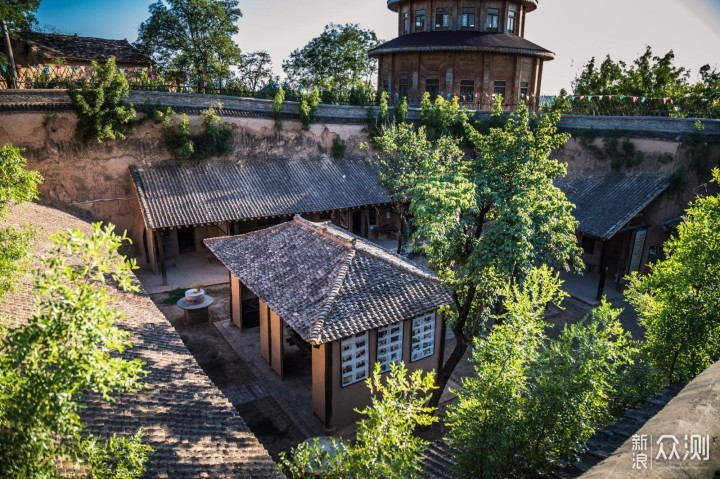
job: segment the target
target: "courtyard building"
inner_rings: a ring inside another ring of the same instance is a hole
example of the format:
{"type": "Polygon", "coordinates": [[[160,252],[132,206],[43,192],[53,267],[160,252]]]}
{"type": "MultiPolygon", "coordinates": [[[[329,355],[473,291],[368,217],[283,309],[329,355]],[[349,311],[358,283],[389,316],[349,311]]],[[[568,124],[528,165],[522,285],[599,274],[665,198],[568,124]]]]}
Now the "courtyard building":
{"type": "Polygon", "coordinates": [[[364,381],[371,374],[375,363],[379,363],[383,372],[389,371],[391,362],[404,362],[409,370],[438,371],[443,361],[445,321],[441,308],[451,303],[451,297],[433,274],[407,260],[328,222],[315,224],[296,215],[290,222],[235,237],[206,239],[205,244],[231,272],[231,320],[242,330],[251,327],[260,327],[260,353],[278,375],[284,376],[286,343],[305,351],[312,364],[312,410],[328,430],[350,425],[359,418],[355,410],[370,404],[370,395],[364,381]],[[249,318],[240,306],[244,289],[250,289],[259,299],[259,322],[249,318]]]}
{"type": "Polygon", "coordinates": [[[526,15],[537,9],[538,0],[387,0],[388,9],[398,13],[398,37],[371,50],[370,55],[378,59],[378,86],[388,92],[393,99],[407,98],[411,105],[417,105],[426,91],[433,97],[440,96],[447,98],[458,96],[462,102],[472,109],[488,109],[496,96],[503,95],[505,108],[514,109],[521,100],[535,108],[541,89],[543,63],[554,58],[553,53],[525,39],[526,15]]]}

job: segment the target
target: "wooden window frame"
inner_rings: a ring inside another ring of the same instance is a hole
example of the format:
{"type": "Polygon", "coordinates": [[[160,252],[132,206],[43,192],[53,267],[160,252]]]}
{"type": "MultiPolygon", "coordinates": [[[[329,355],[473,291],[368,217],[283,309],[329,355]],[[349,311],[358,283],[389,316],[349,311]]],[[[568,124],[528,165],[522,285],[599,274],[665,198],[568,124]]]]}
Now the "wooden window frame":
{"type": "Polygon", "coordinates": [[[500,9],[496,8],[488,8],[485,27],[486,31],[495,32],[499,32],[500,16],[500,9]],[[494,19],[494,26],[491,25],[492,19],[494,19]]]}
{"type": "Polygon", "coordinates": [[[411,363],[433,356],[435,354],[436,324],[436,312],[432,312],[412,319],[411,326],[411,363]]]}
{"type": "Polygon", "coordinates": [[[377,329],[377,355],[376,362],[381,365],[381,374],[390,370],[390,366],[392,362],[402,363],[403,359],[403,349],[404,321],[385,326],[377,329]]]}
{"type": "Polygon", "coordinates": [[[343,388],[362,381],[368,377],[369,373],[369,337],[368,330],[350,337],[341,339],[340,344],[340,383],[343,388]]]}

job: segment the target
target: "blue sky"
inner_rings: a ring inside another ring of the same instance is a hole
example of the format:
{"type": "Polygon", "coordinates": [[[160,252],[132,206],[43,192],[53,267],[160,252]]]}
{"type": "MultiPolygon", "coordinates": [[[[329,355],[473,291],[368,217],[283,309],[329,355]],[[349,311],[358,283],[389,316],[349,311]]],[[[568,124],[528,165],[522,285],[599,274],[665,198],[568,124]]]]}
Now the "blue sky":
{"type": "MultiPolygon", "coordinates": [[[[676,64],[690,68],[694,73],[705,63],[720,67],[720,0],[540,0],[540,8],[528,16],[526,38],[556,53],[556,59],[545,64],[543,93],[553,94],[563,87],[567,88],[582,65],[593,56],[602,57],[609,52],[616,59],[632,60],[644,51],[645,45],[651,45],[656,53],[663,54],[672,48],[676,52],[676,64]]],[[[326,23],[358,23],[377,32],[379,38],[390,39],[396,36],[396,16],[386,8],[386,0],[240,0],[243,17],[239,23],[240,33],[236,40],[244,51],[268,50],[272,56],[276,72],[281,74],[281,63],[291,51],[304,45],[321,31],[326,23]]],[[[148,0],[42,0],[38,15],[39,24],[52,26],[62,33],[109,38],[135,40],[139,24],[148,17],[148,6],[154,1],[148,0]]]]}

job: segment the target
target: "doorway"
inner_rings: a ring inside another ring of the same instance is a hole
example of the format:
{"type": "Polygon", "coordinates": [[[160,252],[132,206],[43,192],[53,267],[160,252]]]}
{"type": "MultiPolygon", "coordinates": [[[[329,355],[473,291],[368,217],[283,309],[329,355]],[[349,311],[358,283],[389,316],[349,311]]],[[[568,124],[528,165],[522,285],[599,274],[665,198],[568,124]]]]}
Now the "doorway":
{"type": "Polygon", "coordinates": [[[193,227],[183,227],[177,229],[179,252],[180,254],[191,253],[196,251],[195,237],[193,227]]]}

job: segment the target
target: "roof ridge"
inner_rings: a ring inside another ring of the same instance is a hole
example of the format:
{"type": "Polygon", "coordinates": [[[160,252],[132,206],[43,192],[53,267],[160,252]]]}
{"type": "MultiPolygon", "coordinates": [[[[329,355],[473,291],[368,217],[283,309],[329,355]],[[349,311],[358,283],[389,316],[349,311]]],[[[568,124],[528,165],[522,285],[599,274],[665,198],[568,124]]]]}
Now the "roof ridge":
{"type": "Polygon", "coordinates": [[[357,239],[352,237],[349,241],[331,233],[328,227],[329,222],[316,223],[308,220],[299,215],[294,215],[293,221],[304,227],[313,231],[330,240],[340,244],[345,247],[351,249],[355,249],[357,245],[357,239]]]}
{"type": "Polygon", "coordinates": [[[356,249],[350,249],[346,255],[345,259],[341,265],[330,292],[324,303],[320,312],[313,323],[308,336],[308,342],[313,345],[318,345],[322,344],[322,335],[325,323],[336,302],[339,293],[347,277],[356,254],[356,249]]]}

